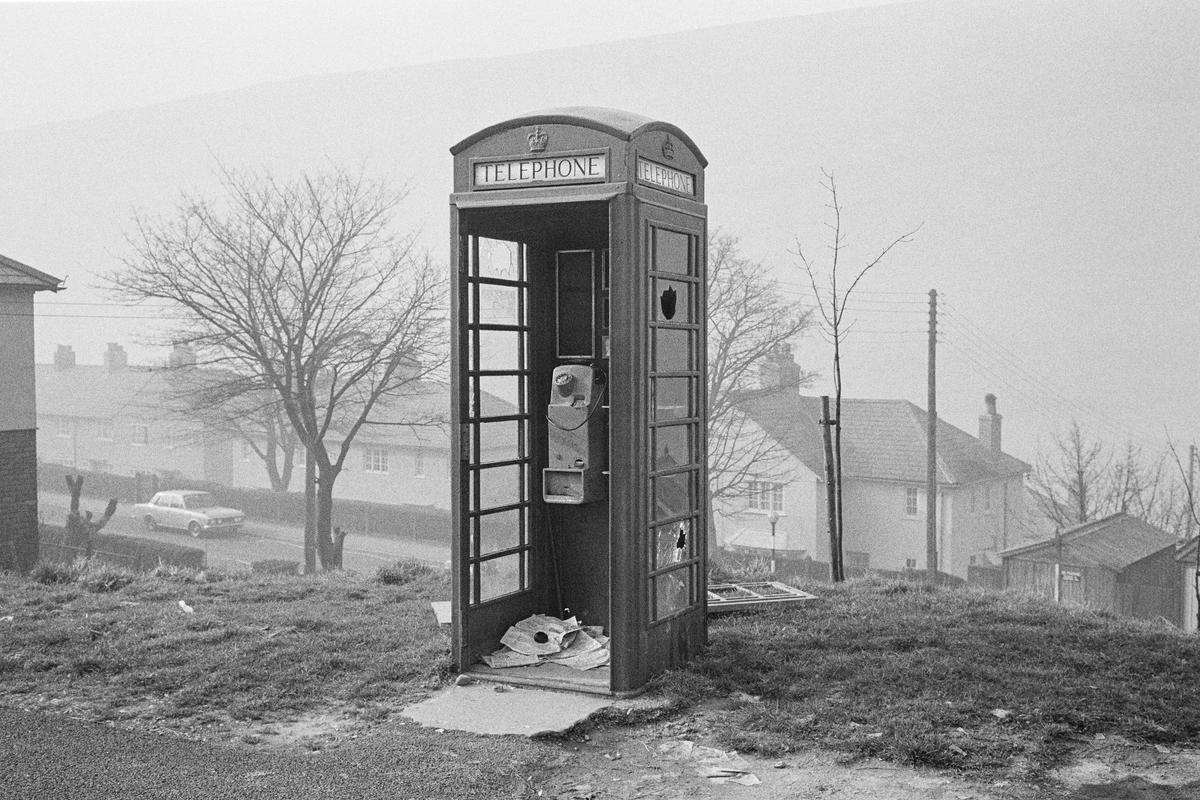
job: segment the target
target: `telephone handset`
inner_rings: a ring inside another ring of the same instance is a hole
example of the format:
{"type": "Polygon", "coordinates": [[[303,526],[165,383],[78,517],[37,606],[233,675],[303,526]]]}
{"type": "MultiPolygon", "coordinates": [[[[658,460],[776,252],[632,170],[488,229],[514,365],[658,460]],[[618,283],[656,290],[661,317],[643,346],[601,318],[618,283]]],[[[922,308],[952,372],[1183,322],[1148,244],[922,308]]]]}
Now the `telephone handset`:
{"type": "Polygon", "coordinates": [[[546,503],[581,504],[602,499],[606,496],[603,472],[606,468],[607,449],[606,410],[602,407],[607,387],[607,377],[600,367],[581,364],[563,364],[554,369],[551,381],[552,387],[547,408],[548,436],[548,466],[543,471],[543,498],[546,503]]]}

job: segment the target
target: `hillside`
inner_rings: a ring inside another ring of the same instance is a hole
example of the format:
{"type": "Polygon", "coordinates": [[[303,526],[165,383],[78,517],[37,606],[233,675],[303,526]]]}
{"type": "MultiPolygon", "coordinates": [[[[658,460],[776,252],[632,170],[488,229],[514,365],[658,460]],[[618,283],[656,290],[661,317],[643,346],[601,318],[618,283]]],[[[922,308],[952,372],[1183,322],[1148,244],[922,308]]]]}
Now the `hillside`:
{"type": "MultiPolygon", "coordinates": [[[[82,361],[96,361],[104,340],[132,341],[144,325],[132,310],[52,305],[102,300],[92,282],[122,255],[133,209],[163,214],[183,189],[210,191],[214,162],[285,170],[364,162],[368,173],[411,184],[406,211],[434,256],[445,258],[451,143],[488,124],[524,111],[563,105],[613,106],[668,119],[688,131],[710,159],[708,190],[712,225],[741,237],[747,254],[777,264],[800,300],[799,276],[789,268],[794,235],[817,243],[826,199],[817,185],[821,166],[837,171],[854,258],[870,257],[887,238],[923,221],[918,240],[871,277],[870,290],[920,293],[936,286],[961,318],[1003,341],[1020,364],[1045,374],[1121,429],[1196,430],[1200,422],[1187,400],[1200,392],[1200,379],[1179,343],[1195,335],[1186,310],[1200,304],[1200,282],[1188,280],[1200,214],[1200,80],[1200,7],[1182,2],[950,2],[939,0],[752,23],[553,52],[295,80],[0,134],[0,249],[68,280],[69,292],[42,305],[38,347],[44,361],[57,342],[80,344],[82,361]],[[1135,415],[1130,402],[1148,385],[1157,389],[1135,415]]],[[[998,392],[1016,455],[1030,456],[1034,437],[1070,412],[1045,386],[983,360],[979,349],[959,339],[965,354],[946,353],[940,403],[945,417],[969,429],[985,391],[998,392]]],[[[871,315],[849,354],[847,383],[855,395],[924,398],[924,346],[919,308],[906,315],[871,315]]],[[[824,354],[816,343],[800,355],[820,369],[824,354]]]]}

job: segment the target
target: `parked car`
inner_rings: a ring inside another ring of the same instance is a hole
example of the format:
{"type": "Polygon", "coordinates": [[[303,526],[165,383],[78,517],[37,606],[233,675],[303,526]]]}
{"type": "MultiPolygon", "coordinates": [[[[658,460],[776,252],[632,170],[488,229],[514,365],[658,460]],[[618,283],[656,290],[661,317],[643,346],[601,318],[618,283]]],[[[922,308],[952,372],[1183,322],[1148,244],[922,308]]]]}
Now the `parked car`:
{"type": "Polygon", "coordinates": [[[207,532],[218,532],[236,533],[246,518],[242,511],[218,505],[211,493],[194,490],[172,490],[157,492],[149,502],[136,504],[133,511],[148,530],[166,528],[182,530],[197,538],[207,532]]]}

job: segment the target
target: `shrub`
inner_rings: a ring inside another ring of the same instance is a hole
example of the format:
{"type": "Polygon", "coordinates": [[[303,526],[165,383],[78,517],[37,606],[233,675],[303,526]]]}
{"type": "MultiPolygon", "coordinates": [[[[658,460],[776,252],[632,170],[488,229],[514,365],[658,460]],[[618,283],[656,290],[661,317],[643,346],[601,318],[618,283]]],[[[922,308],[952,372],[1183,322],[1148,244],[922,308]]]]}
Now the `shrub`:
{"type": "Polygon", "coordinates": [[[417,562],[401,561],[378,569],[376,576],[376,580],[381,583],[391,585],[403,585],[436,575],[437,571],[431,567],[417,562]]]}
{"type": "Polygon", "coordinates": [[[299,572],[299,562],[282,559],[266,559],[251,563],[251,572],[258,574],[279,575],[296,576],[299,572]]]}
{"type": "Polygon", "coordinates": [[[63,563],[48,561],[39,561],[32,570],[30,577],[36,582],[47,585],[73,583],[79,575],[79,570],[75,563],[63,563]]]}

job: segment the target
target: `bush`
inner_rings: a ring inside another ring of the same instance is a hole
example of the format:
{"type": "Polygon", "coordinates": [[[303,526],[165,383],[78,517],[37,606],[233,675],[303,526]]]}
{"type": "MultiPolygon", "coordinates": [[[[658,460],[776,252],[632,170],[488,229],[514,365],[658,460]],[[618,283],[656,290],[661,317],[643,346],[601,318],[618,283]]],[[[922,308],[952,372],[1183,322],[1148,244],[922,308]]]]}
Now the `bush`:
{"type": "MultiPolygon", "coordinates": [[[[197,570],[203,570],[206,564],[206,555],[202,549],[120,534],[112,534],[101,531],[93,536],[92,554],[97,560],[125,568],[134,572],[146,572],[165,564],[197,570]]],[[[39,546],[42,559],[48,562],[70,562],[87,555],[86,543],[82,541],[70,541],[65,528],[43,524],[39,526],[40,541],[39,546]]]]}
{"type": "Polygon", "coordinates": [[[436,575],[438,571],[433,568],[417,562],[401,561],[394,564],[379,568],[376,575],[376,580],[381,583],[391,585],[404,585],[436,575]]]}
{"type": "Polygon", "coordinates": [[[74,583],[79,574],[79,570],[75,563],[65,563],[50,561],[40,561],[34,566],[30,576],[32,580],[45,585],[74,583]]]}

